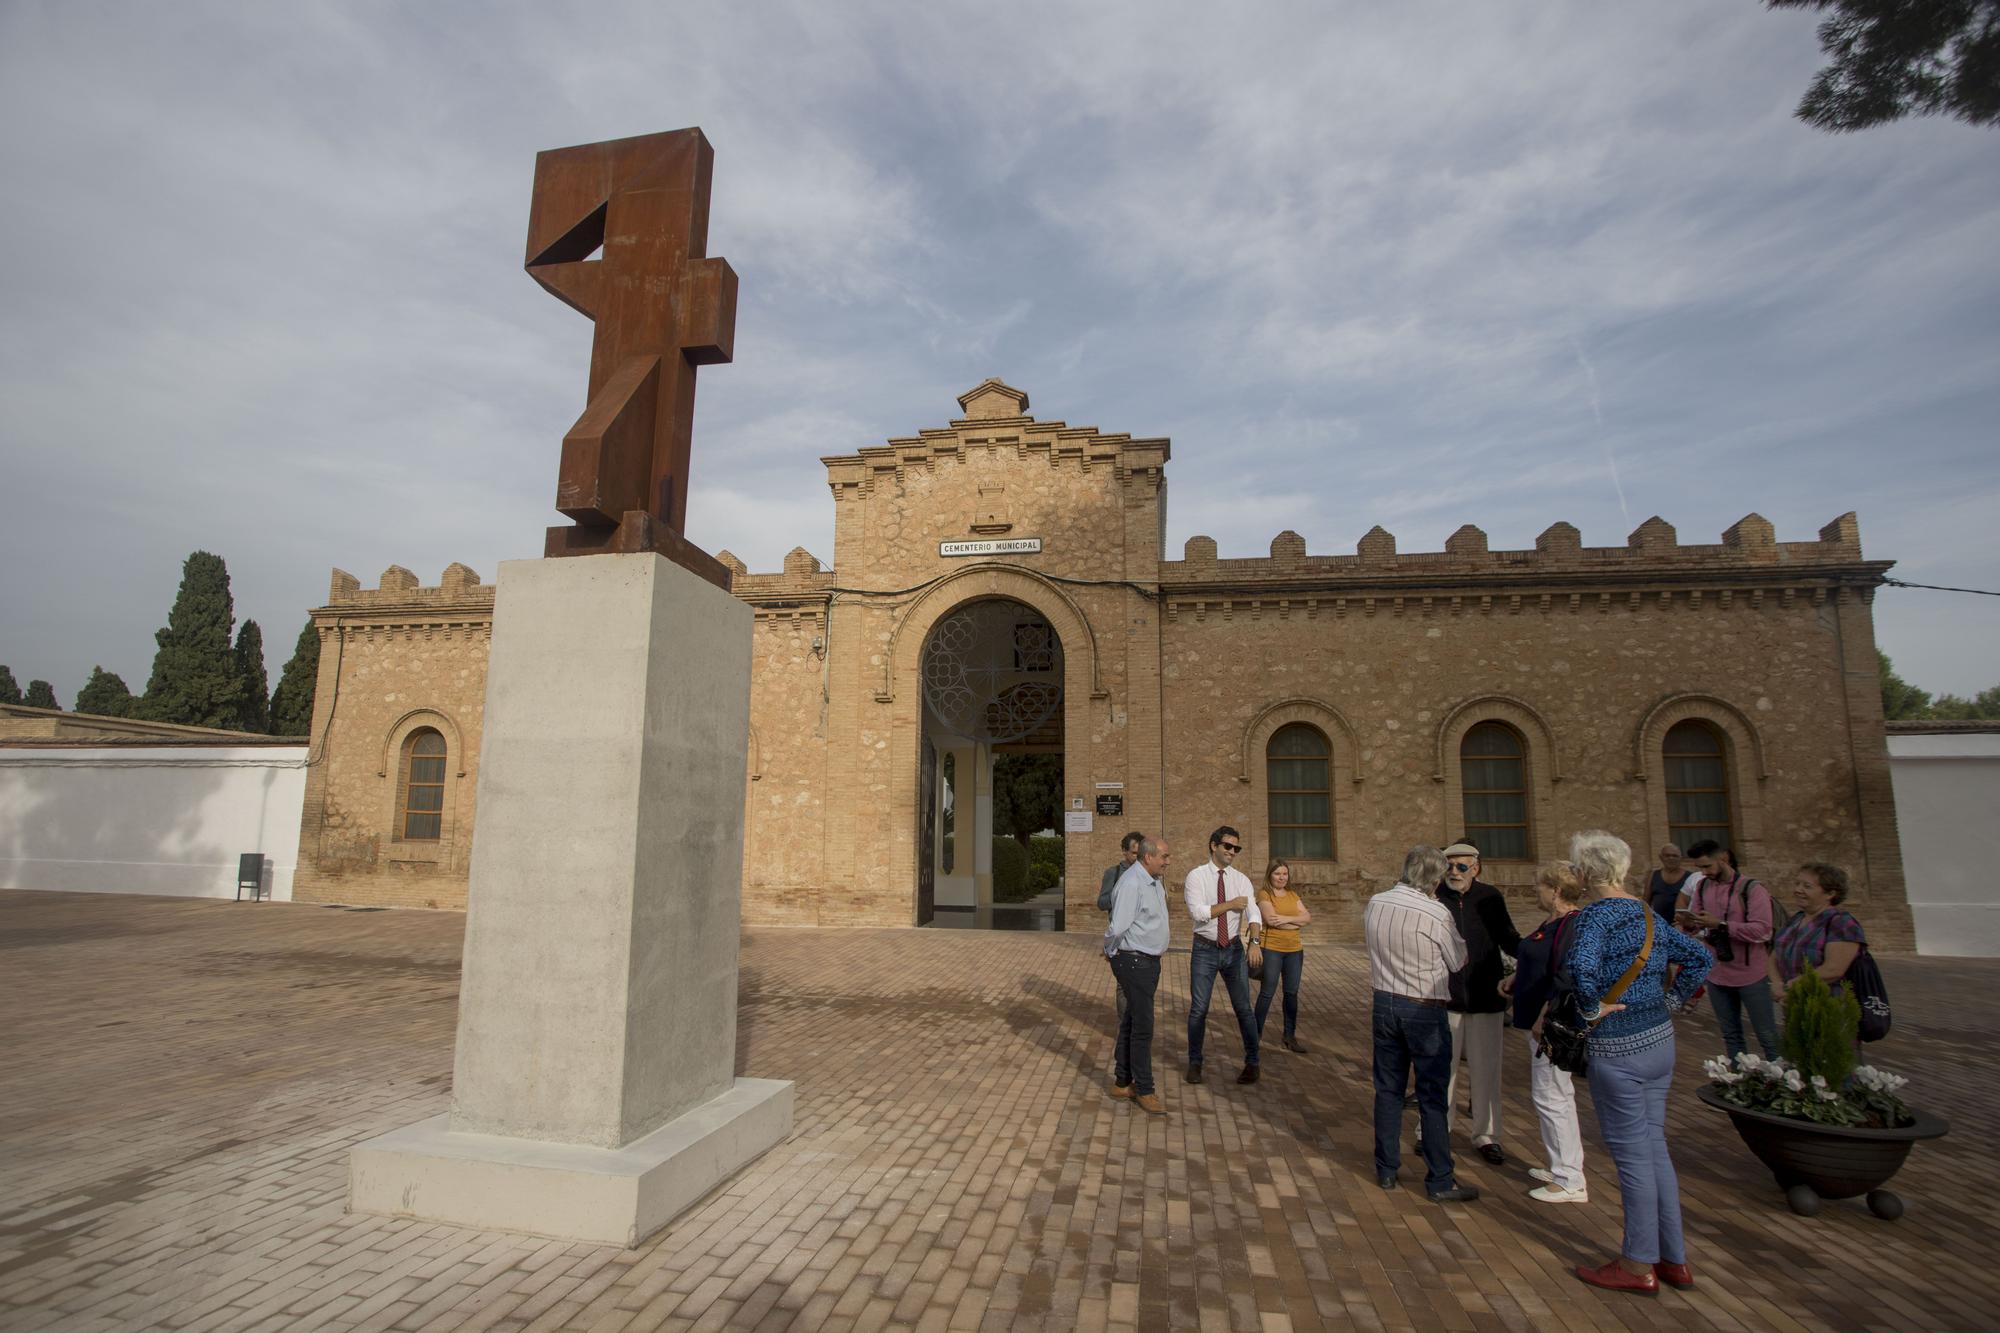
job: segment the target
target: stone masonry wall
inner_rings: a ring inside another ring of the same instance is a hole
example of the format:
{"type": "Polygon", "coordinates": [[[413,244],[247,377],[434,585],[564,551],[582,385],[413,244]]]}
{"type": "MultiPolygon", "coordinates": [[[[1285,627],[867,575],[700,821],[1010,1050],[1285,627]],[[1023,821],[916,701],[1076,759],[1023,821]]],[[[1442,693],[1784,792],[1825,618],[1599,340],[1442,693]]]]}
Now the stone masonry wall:
{"type": "Polygon", "coordinates": [[[466,896],[494,592],[464,565],[452,565],[436,587],[423,587],[411,572],[392,565],[376,589],[362,590],[354,577],[336,569],[327,604],[312,613],[322,644],[294,900],[370,905],[463,909],[466,896]],[[442,837],[435,841],[404,840],[396,817],[403,744],[413,731],[434,727],[446,740],[447,756],[442,837]]]}
{"type": "MultiPolygon", "coordinates": [[[[1307,558],[1296,534],[1280,534],[1269,560],[1216,560],[1213,541],[1197,536],[1163,573],[1167,831],[1183,867],[1202,857],[1211,828],[1230,822],[1250,839],[1242,867],[1259,876],[1269,856],[1263,745],[1287,721],[1317,725],[1333,744],[1334,861],[1297,864],[1320,939],[1357,942],[1365,897],[1392,882],[1409,845],[1451,841],[1462,833],[1457,744],[1470,727],[1489,718],[1511,725],[1525,738],[1534,860],[1561,858],[1572,831],[1604,826],[1632,843],[1640,877],[1667,836],[1659,754],[1666,727],[1689,716],[1709,719],[1726,737],[1735,841],[1750,872],[1784,887],[1799,861],[1822,858],[1849,867],[1857,883],[1852,905],[1881,945],[1906,949],[1912,942],[1891,813],[1883,809],[1869,770],[1882,746],[1878,691],[1852,688],[1852,645],[1881,567],[1863,564],[1852,515],[1830,524],[1819,542],[1777,545],[1754,514],[1715,547],[1672,547],[1672,529],[1651,519],[1625,548],[1591,550],[1565,539],[1552,551],[1487,553],[1477,529],[1462,529],[1447,557],[1396,557],[1388,534],[1371,532],[1357,557],[1307,558]]],[[[1532,861],[1488,862],[1485,879],[1507,887],[1518,924],[1533,925],[1532,861]]]]}

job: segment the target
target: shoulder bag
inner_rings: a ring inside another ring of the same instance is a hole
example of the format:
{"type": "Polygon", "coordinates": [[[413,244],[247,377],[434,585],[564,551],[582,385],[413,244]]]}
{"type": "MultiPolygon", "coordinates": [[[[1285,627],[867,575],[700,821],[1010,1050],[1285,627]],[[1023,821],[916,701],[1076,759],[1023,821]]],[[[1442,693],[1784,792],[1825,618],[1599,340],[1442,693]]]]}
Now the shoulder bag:
{"type": "MultiPolygon", "coordinates": [[[[1554,998],[1543,1020],[1541,1042],[1543,1049],[1555,1067],[1573,1075],[1585,1074],[1588,1069],[1588,1035],[1593,1022],[1583,1019],[1580,1000],[1573,987],[1564,987],[1554,998]]],[[[1615,1004],[1643,970],[1648,960],[1653,943],[1653,913],[1648,905],[1641,903],[1645,924],[1645,938],[1641,949],[1615,985],[1603,997],[1601,1004],[1615,1004]]]]}
{"type": "Polygon", "coordinates": [[[1858,1035],[1862,1042],[1878,1041],[1888,1035],[1892,1021],[1891,1005],[1881,973],[1868,947],[1864,941],[1842,980],[1847,983],[1858,1002],[1860,1010],[1858,1035]]]}

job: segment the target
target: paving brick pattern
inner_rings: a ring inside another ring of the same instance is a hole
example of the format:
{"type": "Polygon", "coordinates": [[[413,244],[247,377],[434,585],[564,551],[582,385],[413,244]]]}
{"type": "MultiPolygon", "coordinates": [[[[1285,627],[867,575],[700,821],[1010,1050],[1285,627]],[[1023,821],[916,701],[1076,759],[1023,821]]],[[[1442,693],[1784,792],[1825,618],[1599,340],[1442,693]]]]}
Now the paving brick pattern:
{"type": "MultiPolygon", "coordinates": [[[[1693,1100],[1699,1060],[1719,1045],[1705,1016],[1685,1028],[1672,1128],[1699,1287],[1649,1300],[1593,1292],[1568,1275],[1573,1262],[1608,1258],[1618,1239],[1618,1190],[1585,1106],[1590,1205],[1535,1205],[1522,1159],[1495,1170],[1461,1152],[1461,1176],[1488,1191],[1477,1205],[1439,1207],[1371,1180],[1365,967],[1354,951],[1320,946],[1308,958],[1301,1029],[1310,1057],[1271,1051],[1260,1085],[1235,1085],[1237,1043],[1224,997],[1211,1017],[1208,1084],[1161,1079],[1170,1115],[1151,1120],[1106,1096],[1111,997],[1108,973],[1085,939],[964,932],[752,930],[743,937],[739,1069],[798,1081],[795,1134],[660,1235],[630,1251],[345,1213],[346,1150],[358,1140],[447,1109],[462,916],[101,896],[0,893],[0,1327],[10,1329],[1094,1329],[1961,1328],[1993,1328],[2000,1297],[1995,1267],[1992,1039],[1980,1019],[2000,963],[1891,959],[1884,968],[1898,1003],[1898,1033],[1874,1054],[1954,1124],[1950,1138],[1920,1147],[1897,1182],[1910,1213],[1884,1224],[1852,1201],[1797,1219],[1722,1119],[1693,1100]]],[[[1171,1068],[1184,1050],[1185,955],[1166,966],[1159,1056],[1171,1068]]],[[[1537,1141],[1517,1048],[1508,1047],[1505,1141],[1518,1154],[1537,1141]]]]}

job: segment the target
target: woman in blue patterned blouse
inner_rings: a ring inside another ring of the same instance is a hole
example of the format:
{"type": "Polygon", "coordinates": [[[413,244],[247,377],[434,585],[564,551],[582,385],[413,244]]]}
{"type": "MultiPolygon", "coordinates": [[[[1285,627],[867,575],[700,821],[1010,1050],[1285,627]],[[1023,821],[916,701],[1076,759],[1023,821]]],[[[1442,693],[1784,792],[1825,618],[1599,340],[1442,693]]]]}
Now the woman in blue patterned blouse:
{"type": "Polygon", "coordinates": [[[1607,1289],[1655,1295],[1661,1281],[1681,1289],[1693,1285],[1683,1240],[1677,1178],[1665,1137],[1666,1104],[1675,1065],[1674,1029],[1669,1011],[1691,1000],[1714,962],[1707,949],[1657,916],[1626,884],[1632,857],[1627,843],[1604,831],[1586,831],[1572,838],[1570,858],[1593,901],[1577,915],[1565,970],[1591,1026],[1588,1077],[1602,1137],[1613,1158],[1621,1188],[1624,1222],[1621,1256],[1597,1268],[1577,1266],[1578,1278],[1607,1289]],[[1605,998],[1644,949],[1644,966],[1613,1003],[1605,998]]]}

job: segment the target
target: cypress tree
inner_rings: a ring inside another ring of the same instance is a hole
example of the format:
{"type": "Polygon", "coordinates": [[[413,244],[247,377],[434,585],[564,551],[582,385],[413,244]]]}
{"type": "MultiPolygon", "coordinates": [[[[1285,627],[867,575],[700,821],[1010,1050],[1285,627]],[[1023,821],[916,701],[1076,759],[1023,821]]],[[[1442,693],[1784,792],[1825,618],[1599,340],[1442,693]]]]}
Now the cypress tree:
{"type": "Polygon", "coordinates": [[[270,729],[270,714],[268,680],[261,629],[255,619],[245,619],[238,635],[235,650],[238,673],[242,688],[237,729],[257,734],[268,734],[270,729]]]}
{"type": "Polygon", "coordinates": [[[121,717],[129,716],[136,701],[120,676],[95,665],[87,684],[77,693],[74,706],[77,712],[102,716],[121,717]]]}
{"type": "Polygon", "coordinates": [[[309,618],[299,635],[293,655],[283,668],[279,682],[271,697],[269,727],[271,734],[283,736],[306,736],[310,734],[319,661],[320,642],[314,625],[309,618]]]}
{"type": "Polygon", "coordinates": [[[215,728],[231,728],[238,725],[243,683],[230,637],[234,628],[233,605],[225,562],[218,556],[198,550],[189,556],[167,626],[156,633],[158,648],[148,685],[138,713],[156,721],[215,728]]]}
{"type": "Polygon", "coordinates": [[[10,669],[4,665],[0,665],[0,704],[22,704],[23,694],[10,669]]]}
{"type": "Polygon", "coordinates": [[[26,706],[60,711],[60,706],[48,681],[38,679],[30,682],[23,701],[26,706]]]}

